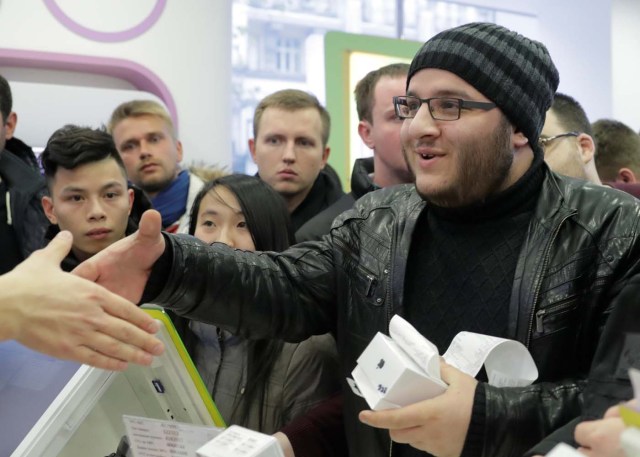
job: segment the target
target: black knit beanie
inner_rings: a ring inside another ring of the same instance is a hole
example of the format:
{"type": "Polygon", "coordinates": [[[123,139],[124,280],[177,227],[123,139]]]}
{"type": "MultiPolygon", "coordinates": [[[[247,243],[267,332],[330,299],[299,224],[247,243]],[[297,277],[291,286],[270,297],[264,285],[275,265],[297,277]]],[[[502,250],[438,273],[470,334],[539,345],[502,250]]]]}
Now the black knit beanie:
{"type": "Polygon", "coordinates": [[[475,88],[499,107],[507,117],[529,140],[534,148],[544,123],[546,112],[551,105],[559,82],[559,74],[546,48],[542,43],[532,40],[498,25],[490,23],[471,23],[440,32],[425,43],[412,60],[407,79],[407,88],[413,75],[420,70],[428,68],[442,69],[457,75],[475,88]]]}

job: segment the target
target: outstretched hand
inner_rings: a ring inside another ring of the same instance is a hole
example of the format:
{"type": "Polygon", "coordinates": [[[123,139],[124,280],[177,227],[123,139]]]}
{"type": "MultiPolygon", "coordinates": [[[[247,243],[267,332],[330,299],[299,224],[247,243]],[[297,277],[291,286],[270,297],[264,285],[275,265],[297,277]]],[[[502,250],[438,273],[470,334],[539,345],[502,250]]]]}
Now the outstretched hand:
{"type": "Polygon", "coordinates": [[[625,428],[625,424],[620,417],[619,407],[615,406],[608,409],[603,418],[599,420],[587,421],[578,424],[574,432],[576,441],[579,445],[578,450],[586,456],[591,457],[623,457],[626,455],[621,445],[620,439],[621,435],[625,428]]]}
{"type": "MultiPolygon", "coordinates": [[[[621,444],[621,435],[625,428],[625,425],[620,416],[620,408],[614,405],[607,410],[602,419],[598,420],[584,421],[577,425],[574,432],[574,437],[578,445],[578,451],[583,455],[587,457],[625,457],[626,455],[621,444]]],[[[630,400],[627,404],[635,407],[635,400],[630,400]]],[[[533,457],[543,457],[540,454],[533,457]]]]}
{"type": "Polygon", "coordinates": [[[156,210],[148,210],[143,214],[137,232],[113,244],[82,263],[71,272],[96,283],[121,296],[135,303],[140,301],[154,262],[163,254],[165,247],[165,242],[161,232],[161,216],[156,210]]]}
{"type": "Polygon", "coordinates": [[[0,277],[0,340],[13,339],[28,347],[52,356],[72,360],[110,370],[124,370],[129,362],[150,365],[154,355],[160,355],[164,349],[162,343],[152,335],[158,330],[158,324],[145,312],[132,303],[91,282],[62,271],[59,264],[72,247],[72,235],[68,232],[61,232],[43,249],[36,252],[10,272],[0,277]]]}
{"type": "Polygon", "coordinates": [[[462,452],[470,422],[477,381],[472,377],[441,361],[441,377],[449,386],[446,392],[434,398],[400,408],[381,411],[362,411],[359,416],[360,420],[364,423],[374,427],[388,429],[392,440],[399,443],[407,443],[413,447],[430,453],[439,457],[448,457],[459,456],[462,452]]]}

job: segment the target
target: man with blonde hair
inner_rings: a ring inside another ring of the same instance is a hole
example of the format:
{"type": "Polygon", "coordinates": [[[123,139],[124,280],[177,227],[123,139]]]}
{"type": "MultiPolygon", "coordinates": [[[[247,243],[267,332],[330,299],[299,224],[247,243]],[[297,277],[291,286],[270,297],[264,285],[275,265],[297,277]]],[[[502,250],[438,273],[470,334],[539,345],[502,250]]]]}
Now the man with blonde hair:
{"type": "Polygon", "coordinates": [[[331,149],[327,146],[330,130],[330,116],[314,95],[298,90],[288,89],[276,92],[264,98],[258,105],[254,114],[254,138],[249,140],[249,147],[252,157],[258,168],[258,176],[276,190],[286,201],[296,231],[308,220],[332,204],[344,194],[336,175],[325,169],[331,149]]]}
{"type": "Polygon", "coordinates": [[[180,167],[183,156],[183,149],[170,116],[163,106],[153,100],[133,100],[119,105],[114,111],[108,124],[108,130],[112,136],[125,165],[129,179],[148,194],[154,207],[161,213],[163,229],[169,232],[187,233],[188,229],[188,216],[195,196],[204,184],[199,177],[180,167]]]}

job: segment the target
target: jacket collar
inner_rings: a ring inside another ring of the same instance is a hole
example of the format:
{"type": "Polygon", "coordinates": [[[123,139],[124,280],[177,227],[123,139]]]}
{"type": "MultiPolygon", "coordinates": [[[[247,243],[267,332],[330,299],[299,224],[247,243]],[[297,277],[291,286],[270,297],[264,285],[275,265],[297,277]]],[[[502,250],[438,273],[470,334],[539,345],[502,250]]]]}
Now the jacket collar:
{"type": "Polygon", "coordinates": [[[381,188],[374,183],[371,177],[374,172],[374,161],[373,157],[357,159],[354,163],[351,179],[351,192],[356,200],[370,192],[381,188]]]}
{"type": "Polygon", "coordinates": [[[43,187],[44,183],[43,177],[35,171],[19,158],[7,150],[0,151],[0,175],[2,179],[6,184],[8,189],[20,189],[20,191],[29,194],[34,193],[43,187]]]}
{"type": "Polygon", "coordinates": [[[39,163],[34,152],[32,148],[16,137],[15,136],[11,138],[6,140],[5,150],[10,152],[19,158],[24,162],[31,168],[40,174],[40,168],[39,163]]]}
{"type": "Polygon", "coordinates": [[[306,222],[326,208],[328,207],[344,194],[339,182],[337,182],[326,170],[321,170],[306,198],[295,209],[291,214],[291,218],[294,231],[296,231],[306,222]]]}

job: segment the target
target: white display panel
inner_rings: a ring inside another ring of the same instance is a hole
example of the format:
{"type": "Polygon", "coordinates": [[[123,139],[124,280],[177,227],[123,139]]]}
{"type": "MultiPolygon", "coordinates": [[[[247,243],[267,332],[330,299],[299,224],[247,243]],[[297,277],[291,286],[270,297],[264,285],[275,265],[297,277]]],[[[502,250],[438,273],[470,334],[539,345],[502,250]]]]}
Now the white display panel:
{"type": "Polygon", "coordinates": [[[165,345],[165,354],[155,358],[151,367],[132,365],[124,372],[113,372],[53,359],[34,352],[14,343],[8,343],[0,352],[0,364],[4,373],[5,360],[19,359],[22,372],[21,377],[37,379],[38,391],[48,391],[48,395],[29,395],[28,384],[16,385],[15,376],[11,376],[12,382],[4,382],[0,387],[0,455],[16,457],[75,457],[85,455],[88,448],[94,456],[104,456],[116,451],[120,438],[125,435],[125,427],[121,416],[125,414],[151,418],[222,427],[224,424],[168,318],[160,311],[148,311],[164,323],[158,335],[165,345]],[[6,446],[4,438],[5,426],[28,410],[33,411],[26,420],[17,425],[16,437],[6,446]],[[5,398],[20,390],[23,402],[5,406],[5,398]],[[42,389],[47,384],[50,389],[42,389]]]}

